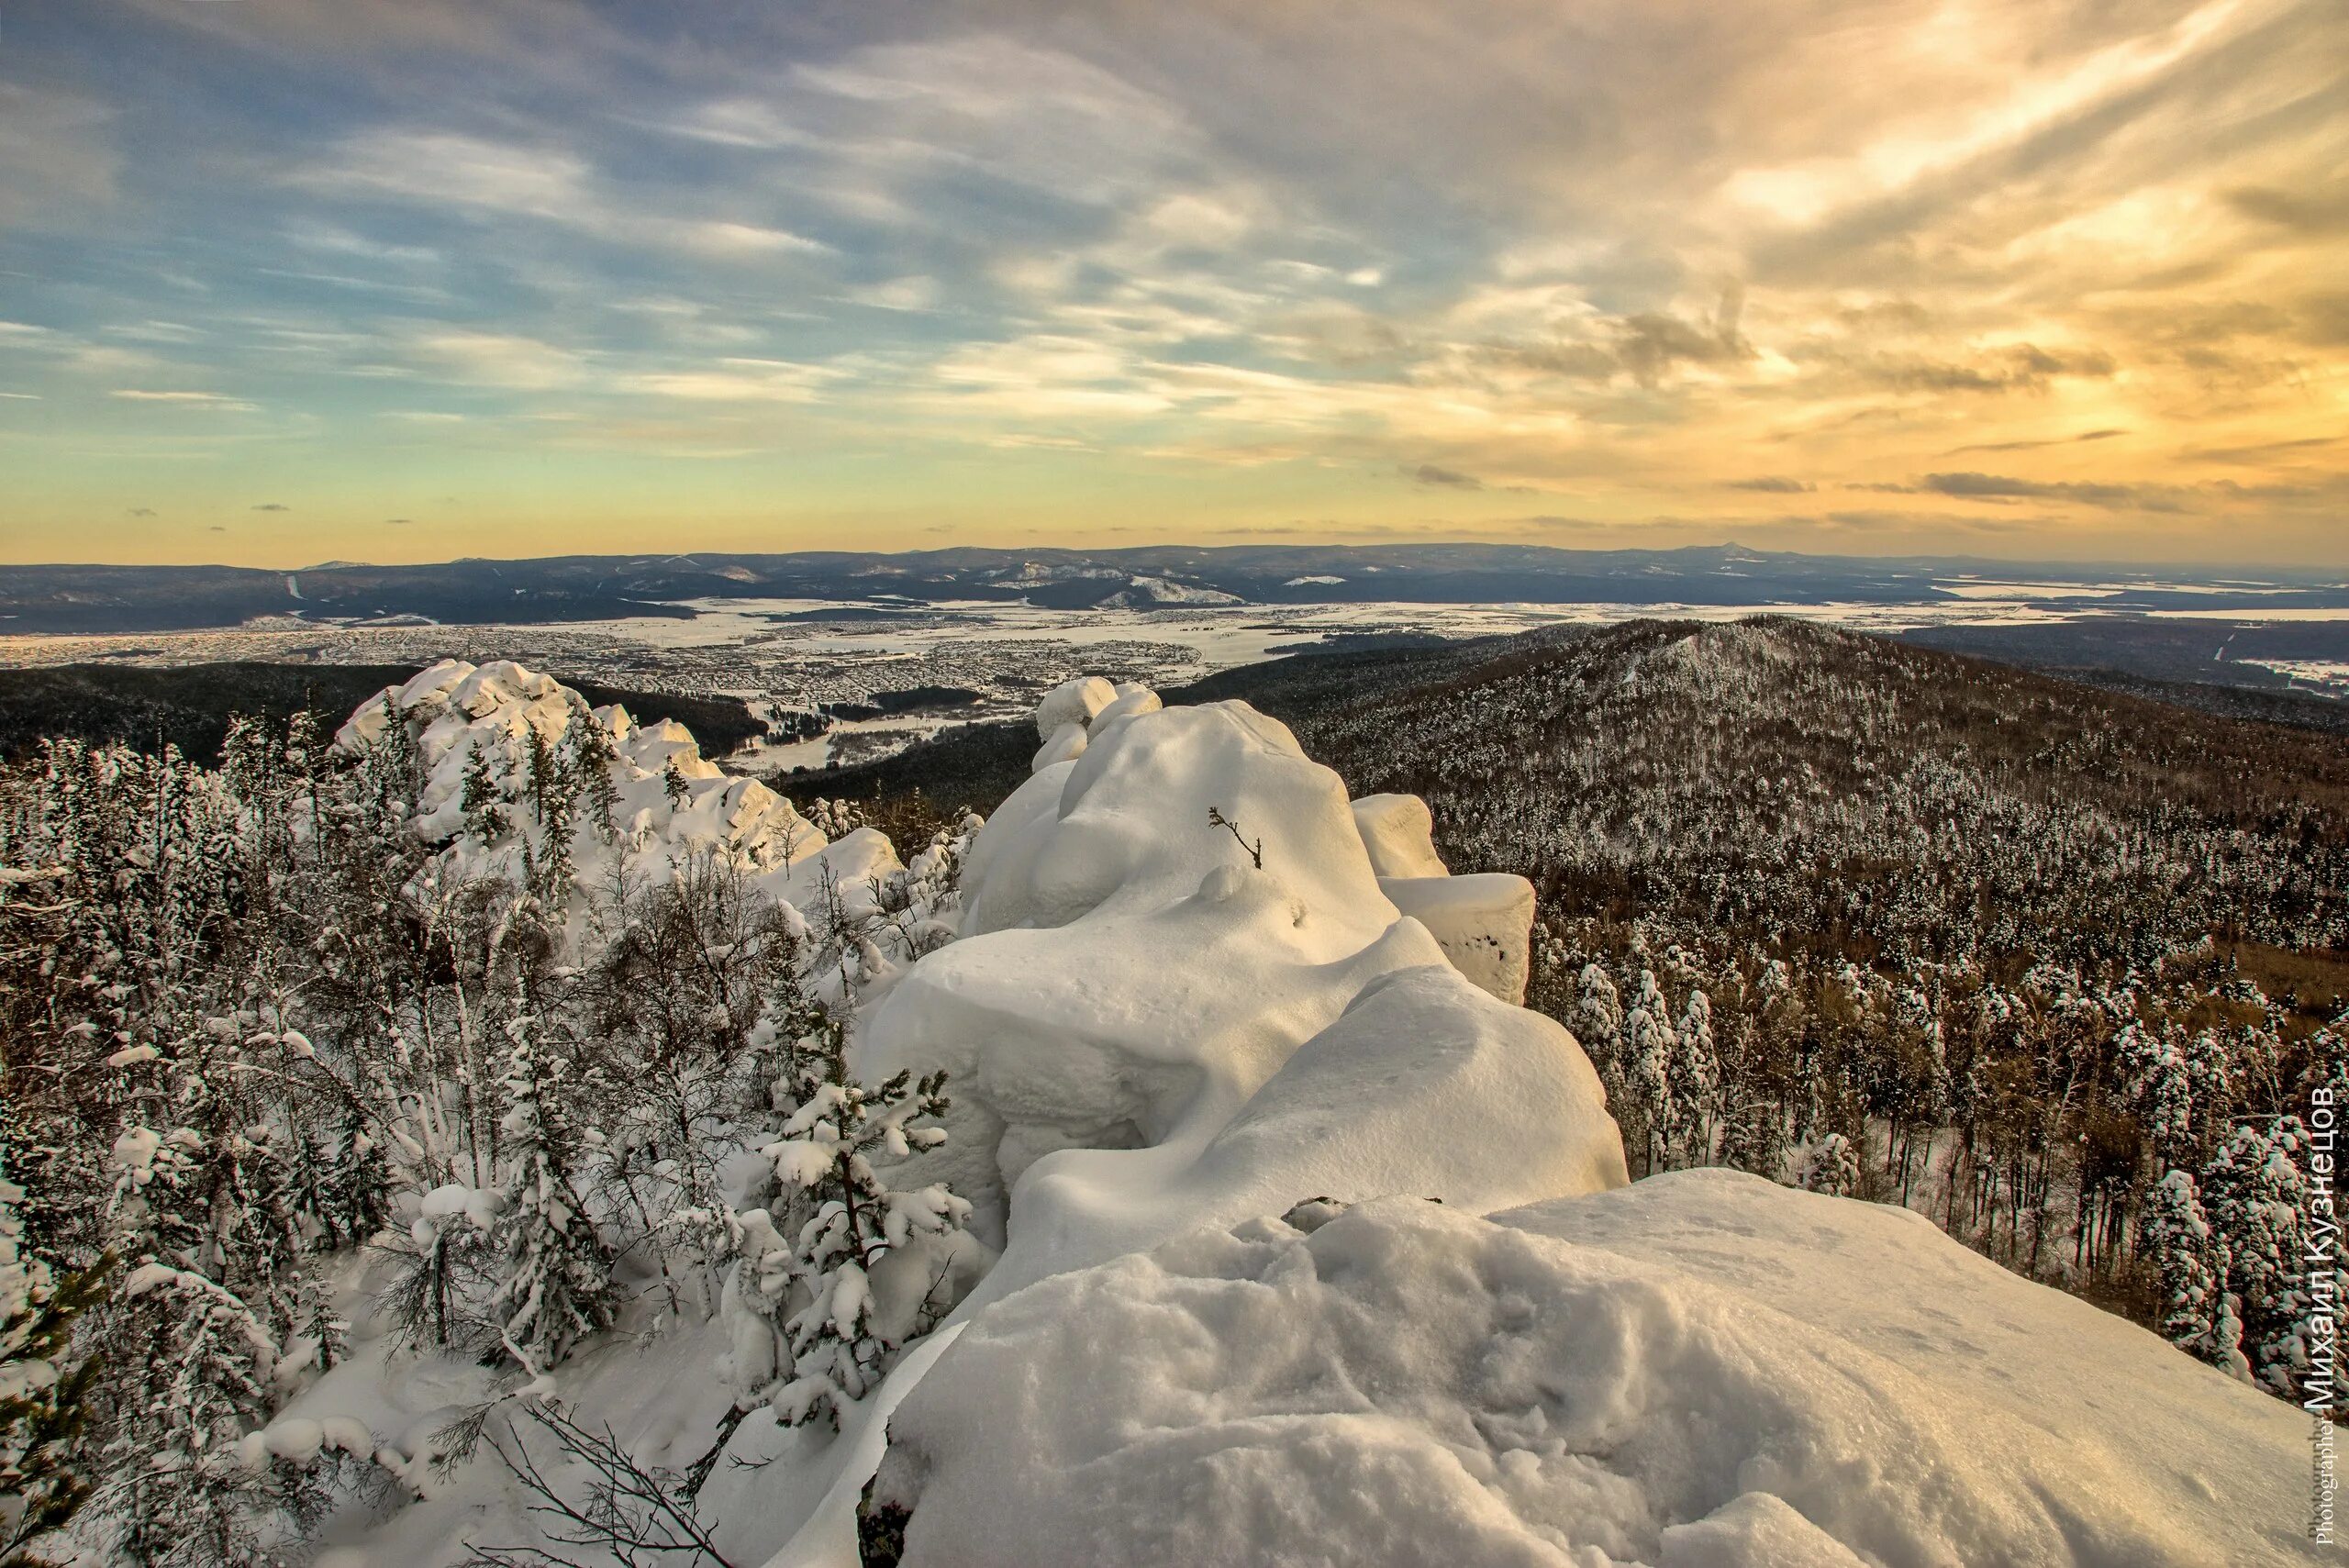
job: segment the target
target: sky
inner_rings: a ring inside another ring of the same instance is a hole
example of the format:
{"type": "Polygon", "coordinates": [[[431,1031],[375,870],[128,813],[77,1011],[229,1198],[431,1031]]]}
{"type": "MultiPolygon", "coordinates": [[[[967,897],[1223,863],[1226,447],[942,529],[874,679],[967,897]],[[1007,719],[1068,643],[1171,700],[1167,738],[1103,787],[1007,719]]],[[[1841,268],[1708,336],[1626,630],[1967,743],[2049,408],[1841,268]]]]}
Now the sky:
{"type": "Polygon", "coordinates": [[[294,564],[649,550],[1472,539],[1612,548],[1722,542],[1828,552],[2349,566],[2349,10],[2333,0],[12,0],[0,10],[0,560],[294,564]]]}

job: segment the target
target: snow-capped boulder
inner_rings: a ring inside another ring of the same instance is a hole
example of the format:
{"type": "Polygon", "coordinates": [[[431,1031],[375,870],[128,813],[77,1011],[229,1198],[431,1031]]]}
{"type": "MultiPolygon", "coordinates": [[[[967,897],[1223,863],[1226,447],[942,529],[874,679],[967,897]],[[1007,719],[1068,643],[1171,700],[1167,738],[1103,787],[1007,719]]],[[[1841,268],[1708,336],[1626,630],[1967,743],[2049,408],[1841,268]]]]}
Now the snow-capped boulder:
{"type": "Polygon", "coordinates": [[[1084,726],[1118,698],[1118,690],[1109,681],[1098,676],[1085,676],[1066,681],[1050,690],[1040,702],[1034,716],[1039,740],[1051,741],[1063,726],[1071,723],[1084,726]]]}
{"type": "Polygon", "coordinates": [[[1086,725],[1071,720],[1060,726],[1038,751],[1031,759],[1031,773],[1039,773],[1063,762],[1072,762],[1083,754],[1089,739],[1086,725]]]}
{"type": "Polygon", "coordinates": [[[1154,691],[1141,683],[1126,682],[1116,684],[1116,699],[1093,716],[1089,726],[1098,727],[1132,715],[1160,711],[1164,704],[1154,691]]]}
{"type": "Polygon", "coordinates": [[[1375,872],[1381,877],[1438,877],[1450,874],[1432,842],[1432,815],[1424,801],[1417,795],[1386,794],[1362,797],[1351,803],[1353,815],[1375,872]]]}
{"type": "Polygon", "coordinates": [[[1309,1195],[1353,1201],[1404,1191],[1479,1213],[1564,1194],[1604,1191],[1628,1180],[1621,1144],[1595,1071],[1569,1032],[1546,1017],[1489,998],[1447,964],[1389,971],[1364,985],[1335,1020],[1300,1045],[1186,1166],[1147,1185],[1089,1178],[1113,1173],[1116,1158],[1089,1163],[1071,1155],[1039,1178],[1033,1198],[1057,1197],[1063,1218],[1087,1212],[1088,1195],[1104,1195],[1119,1212],[1097,1216],[1132,1251],[1157,1236],[1283,1210],[1309,1195]]]}
{"type": "Polygon", "coordinates": [[[2110,1314],[1997,1268],[1909,1213],[1704,1170],[1484,1218],[1408,1196],[1200,1231],[1032,1286],[974,1319],[897,1407],[868,1510],[902,1510],[904,1564],[1427,1562],[1547,1565],[2131,1564],[2134,1568],[2306,1563],[2331,1558],[2302,1537],[2308,1462],[2306,1419],[2110,1314]]]}
{"type": "Polygon", "coordinates": [[[1380,877],[1380,889],[1397,909],[1426,926],[1454,966],[1474,984],[1504,1002],[1522,1006],[1528,984],[1535,892],[1528,879],[1510,873],[1487,873],[1419,877],[1380,877]]]}
{"type": "Polygon", "coordinates": [[[1240,702],[1142,713],[1099,730],[1080,758],[1039,771],[1006,801],[974,843],[963,878],[969,935],[1024,925],[1058,926],[1111,902],[1127,908],[1163,907],[1196,894],[1206,873],[1219,864],[1251,864],[1247,843],[1261,845],[1264,870],[1302,904],[1300,927],[1330,938],[1309,945],[1358,947],[1394,921],[1395,913],[1380,894],[1337,774],[1307,758],[1286,727],[1240,702]],[[1210,807],[1238,825],[1239,837],[1208,820],[1210,807]]]}

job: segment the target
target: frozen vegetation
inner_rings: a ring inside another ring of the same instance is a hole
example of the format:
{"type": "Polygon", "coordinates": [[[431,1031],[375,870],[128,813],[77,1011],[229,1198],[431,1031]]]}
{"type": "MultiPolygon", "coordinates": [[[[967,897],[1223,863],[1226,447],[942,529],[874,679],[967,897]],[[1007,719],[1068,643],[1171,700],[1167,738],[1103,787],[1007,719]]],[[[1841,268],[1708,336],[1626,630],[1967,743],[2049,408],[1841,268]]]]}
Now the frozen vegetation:
{"type": "MultiPolygon", "coordinates": [[[[1281,723],[1240,702],[1166,708],[1147,686],[1080,677],[1041,695],[1032,776],[993,814],[901,845],[830,800],[801,811],[757,783],[722,774],[676,725],[642,726],[518,664],[444,662],[367,703],[339,730],[240,726],[220,770],[63,743],[7,775],[0,800],[0,949],[9,1057],[0,1232],[0,1525],[40,1560],[138,1563],[904,1563],[2171,1564],[2303,1562],[2307,1424],[2278,1401],[2134,1326],[2000,1269],[1905,1211],[1719,1170],[1659,1173],[1644,1119],[1630,1162],[1600,1076],[1566,1025],[1522,1005],[1540,956],[1531,883],[1447,866],[1418,798],[1350,793],[1281,723]]],[[[1706,1009],[1683,1001],[1668,1039],[1706,1040],[1706,1009]]]]}

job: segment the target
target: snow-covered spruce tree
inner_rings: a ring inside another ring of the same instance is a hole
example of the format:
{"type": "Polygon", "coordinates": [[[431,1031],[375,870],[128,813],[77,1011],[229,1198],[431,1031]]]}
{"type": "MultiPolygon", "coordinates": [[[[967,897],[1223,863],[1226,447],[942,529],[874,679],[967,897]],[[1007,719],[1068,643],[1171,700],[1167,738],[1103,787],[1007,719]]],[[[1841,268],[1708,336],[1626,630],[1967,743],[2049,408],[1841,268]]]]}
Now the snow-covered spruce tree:
{"type": "Polygon", "coordinates": [[[1653,971],[1642,970],[1638,992],[1623,1018],[1620,1047],[1628,1103],[1624,1107],[1628,1145],[1635,1128],[1643,1174],[1670,1167],[1670,1155],[1680,1124],[1680,1108],[1675,1102],[1672,1059],[1675,1045],[1670,1026],[1668,1006],[1653,971]]]}
{"type": "Polygon", "coordinates": [[[1672,1030],[1668,1069],[1672,1082],[1671,1101],[1679,1109],[1674,1137],[1676,1162],[1683,1167],[1709,1164],[1723,1116],[1722,1076],[1715,1040],[1711,1003],[1705,990],[1691,989],[1679,1024],[1672,1030]]]}
{"type": "Polygon", "coordinates": [[[384,1227],[390,1218],[393,1173],[389,1160],[371,1130],[371,1120],[356,1106],[346,1106],[330,1149],[324,1146],[324,1138],[317,1139],[317,1158],[323,1169],[315,1217],[328,1249],[364,1244],[384,1227]]]}
{"type": "Polygon", "coordinates": [[[111,1272],[110,1257],[61,1277],[49,1262],[27,1251],[19,1210],[26,1190],[7,1180],[4,1146],[0,1146],[0,1568],[39,1568],[51,1561],[38,1549],[42,1540],[69,1527],[94,1485],[82,1451],[91,1387],[101,1367],[95,1347],[72,1347],[74,1321],[102,1295],[111,1272]]]}
{"type": "Polygon", "coordinates": [[[1731,1045],[1722,1074],[1723,1121],[1720,1156],[1724,1164],[1776,1181],[1784,1175],[1785,1118],[1781,1101],[1772,1082],[1765,1033],[1751,1013],[1740,1013],[1731,1026],[1731,1045]]]}
{"type": "MultiPolygon", "coordinates": [[[[2203,1171],[2200,1186],[2204,1207],[2223,1263],[2223,1291],[2241,1325],[2241,1351],[2254,1381],[2278,1396],[2298,1401],[2299,1382],[2310,1368],[2311,1351],[2318,1340],[2318,1300],[2308,1276],[2308,1133],[2297,1117],[2284,1115],[2264,1124],[2242,1123],[2203,1171]]],[[[2333,1300],[2338,1301],[2339,1270],[2335,1267],[2333,1300]]]]}
{"type": "Polygon", "coordinates": [[[505,835],[509,826],[505,809],[507,791],[494,769],[488,744],[477,743],[472,750],[462,773],[461,803],[466,831],[484,845],[494,843],[505,835]]]}
{"type": "Polygon", "coordinates": [[[1849,1140],[1839,1132],[1828,1132],[1805,1151],[1798,1165],[1795,1184],[1810,1191],[1842,1196],[1855,1196],[1860,1189],[1862,1174],[1858,1154],[1849,1140]]]}
{"type": "Polygon", "coordinates": [[[860,1400],[876,1385],[900,1348],[883,1335],[871,1275],[885,1255],[917,1238],[961,1229],[971,1207],[940,1183],[905,1192],[888,1188],[872,1165],[875,1154],[899,1158],[944,1141],[944,1129],[911,1125],[946,1111],[942,1072],[915,1081],[906,1072],[872,1089],[847,1076],[836,1050],[776,1140],[764,1148],[785,1195],[809,1212],[790,1245],[786,1277],[806,1300],[786,1320],[791,1375],[771,1396],[777,1416],[793,1426],[820,1420],[837,1428],[842,1407],[860,1400]]]}
{"type": "Polygon", "coordinates": [[[2230,1371],[2242,1364],[2239,1343],[2218,1343],[2220,1282],[2213,1265],[2215,1245],[2192,1173],[2174,1168],[2153,1186],[2141,1224],[2140,1244],[2154,1271],[2158,1330],[2180,1350],[2230,1371]]]}
{"type": "Polygon", "coordinates": [[[151,1261],[129,1270],[106,1331],[117,1360],[144,1366],[135,1404],[118,1412],[97,1457],[103,1481],[89,1510],[115,1560],[151,1568],[190,1568],[271,1563],[261,1532],[282,1505],[266,1472],[256,1473],[244,1462],[239,1442],[270,1418],[276,1349],[266,1328],[240,1297],[200,1273],[151,1261]]]}
{"type": "Polygon", "coordinates": [[[499,1191],[503,1203],[489,1234],[497,1281],[487,1304],[507,1352],[526,1373],[537,1378],[562,1361],[583,1337],[609,1326],[616,1306],[609,1254],[580,1190],[586,1147],[566,1107],[562,1058],[542,1053],[530,1038],[537,1020],[520,1016],[507,1025],[511,1049],[503,1085],[506,1107],[501,1123],[508,1171],[499,1191]]]}
{"type": "Polygon", "coordinates": [[[618,829],[613,814],[618,796],[611,773],[619,757],[610,727],[574,692],[568,696],[569,714],[562,736],[563,764],[573,781],[577,805],[584,808],[600,840],[610,843],[618,829]]]}

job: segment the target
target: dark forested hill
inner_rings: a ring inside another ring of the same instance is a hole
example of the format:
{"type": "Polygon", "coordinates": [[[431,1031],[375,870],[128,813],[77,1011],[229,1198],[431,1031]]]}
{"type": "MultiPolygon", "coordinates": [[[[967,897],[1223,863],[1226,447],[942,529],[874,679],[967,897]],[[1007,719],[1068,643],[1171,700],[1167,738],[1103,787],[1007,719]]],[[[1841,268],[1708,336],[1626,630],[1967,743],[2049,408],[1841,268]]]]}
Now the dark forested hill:
{"type": "Polygon", "coordinates": [[[1644,621],[1584,634],[1533,633],[1475,666],[1361,702],[1329,702],[1310,681],[1263,689],[1260,701],[1359,789],[1405,790],[1429,798],[1443,842],[1470,864],[1515,866],[1536,879],[1553,910],[1664,919],[1742,938],[1817,940],[1933,958],[2018,951],[2067,958],[2156,952],[2214,925],[2293,949],[2349,943],[2349,745],[2337,737],[2222,717],[1875,637],[1773,618],[1729,626],[1644,621]]]}
{"type": "MultiPolygon", "coordinates": [[[[1638,917],[1741,940],[1935,959],[2008,952],[2084,958],[2163,951],[2213,927],[2294,951],[2349,944],[2349,742],[2333,735],[2212,715],[1974,658],[1790,620],[1761,619],[1732,625],[1644,621],[1400,651],[1308,656],[1224,672],[1167,696],[1181,703],[1242,697],[1286,722],[1357,790],[1415,792],[1431,802],[1442,847],[1464,863],[1520,870],[1535,880],[1551,914],[1624,921],[1638,917]]],[[[790,781],[794,794],[873,797],[919,788],[933,799],[987,809],[1023,777],[1036,740],[1027,726],[985,726],[867,768],[790,781]]]]}

